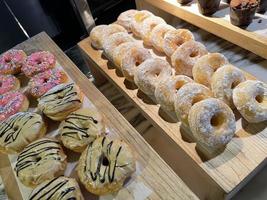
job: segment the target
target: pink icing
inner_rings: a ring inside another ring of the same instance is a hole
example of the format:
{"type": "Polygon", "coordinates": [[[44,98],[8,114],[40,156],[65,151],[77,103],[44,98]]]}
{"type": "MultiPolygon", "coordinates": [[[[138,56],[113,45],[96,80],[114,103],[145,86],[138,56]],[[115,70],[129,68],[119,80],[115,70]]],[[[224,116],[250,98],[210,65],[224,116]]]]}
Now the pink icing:
{"type": "Polygon", "coordinates": [[[14,90],[14,89],[16,86],[16,82],[17,80],[15,76],[11,75],[0,75],[0,94],[3,94],[8,92],[12,90],[14,90]]]}
{"type": "Polygon", "coordinates": [[[61,84],[61,83],[65,82],[67,76],[66,75],[64,72],[57,69],[51,69],[53,70],[48,70],[44,72],[38,74],[31,78],[28,84],[30,93],[34,96],[39,97],[46,93],[49,90],[57,85],[61,84]]]}
{"type": "Polygon", "coordinates": [[[2,95],[0,95],[0,121],[2,121],[6,119],[16,113],[20,111],[21,108],[26,97],[20,92],[16,91],[11,91],[13,92],[9,92],[2,95]]]}
{"type": "Polygon", "coordinates": [[[28,57],[25,63],[25,65],[23,65],[22,70],[26,76],[30,77],[41,72],[43,72],[49,69],[51,69],[55,66],[56,60],[54,56],[54,55],[47,51],[40,51],[42,52],[37,52],[33,53],[29,56],[28,57]]]}
{"type": "Polygon", "coordinates": [[[24,63],[26,59],[26,54],[21,50],[17,50],[13,49],[15,50],[10,50],[4,53],[0,58],[0,74],[13,74],[17,72],[21,68],[24,63]]]}

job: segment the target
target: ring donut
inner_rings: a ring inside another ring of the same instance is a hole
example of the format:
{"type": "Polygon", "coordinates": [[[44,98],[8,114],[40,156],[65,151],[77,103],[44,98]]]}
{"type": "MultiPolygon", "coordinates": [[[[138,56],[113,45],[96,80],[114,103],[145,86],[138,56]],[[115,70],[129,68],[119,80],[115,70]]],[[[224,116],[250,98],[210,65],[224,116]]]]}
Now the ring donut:
{"type": "Polygon", "coordinates": [[[234,104],[241,114],[248,122],[253,123],[257,123],[262,122],[267,120],[267,85],[264,83],[260,81],[252,80],[247,80],[247,81],[240,83],[233,91],[233,100],[234,104]]]}
{"type": "Polygon", "coordinates": [[[143,25],[143,21],[147,18],[151,16],[155,16],[152,13],[146,10],[141,10],[143,11],[139,11],[135,14],[133,20],[134,18],[131,29],[133,33],[136,37],[141,37],[141,33],[143,25]]]}
{"type": "Polygon", "coordinates": [[[121,13],[118,17],[116,23],[124,27],[129,33],[133,31],[131,29],[132,27],[132,22],[133,24],[135,13],[136,15],[139,11],[132,9],[126,11],[121,13]]]}
{"type": "Polygon", "coordinates": [[[108,26],[109,25],[100,25],[96,26],[92,29],[90,33],[91,45],[95,48],[99,50],[103,49],[103,36],[104,32],[108,26]]]}
{"type": "Polygon", "coordinates": [[[138,45],[138,43],[134,42],[126,42],[119,45],[119,46],[115,48],[113,54],[112,53],[113,57],[112,59],[116,67],[117,67],[121,70],[122,70],[121,68],[123,55],[129,51],[129,49],[133,48],[134,47],[138,47],[140,46],[141,49],[141,45],[138,45]]]}
{"type": "Polygon", "coordinates": [[[0,95],[1,95],[10,91],[14,90],[18,90],[20,87],[20,83],[19,81],[15,76],[11,75],[1,75],[0,73],[0,95]]]}
{"type": "Polygon", "coordinates": [[[192,68],[199,58],[207,54],[208,52],[203,44],[200,43],[192,40],[186,42],[177,48],[175,52],[172,54],[171,58],[172,66],[175,68],[176,74],[181,74],[186,75],[192,77],[192,68]]]}

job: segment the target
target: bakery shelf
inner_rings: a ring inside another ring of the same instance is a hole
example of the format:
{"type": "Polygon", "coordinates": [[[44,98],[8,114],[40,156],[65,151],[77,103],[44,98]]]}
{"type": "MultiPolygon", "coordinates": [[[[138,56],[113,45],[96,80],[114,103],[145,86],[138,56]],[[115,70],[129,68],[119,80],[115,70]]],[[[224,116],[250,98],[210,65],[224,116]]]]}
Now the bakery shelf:
{"type": "MultiPolygon", "coordinates": [[[[113,138],[120,138],[129,143],[135,153],[137,162],[137,171],[121,190],[116,194],[109,196],[104,196],[100,198],[103,199],[147,199],[198,199],[195,195],[175,173],[145,141],[139,134],[108,101],[87,78],[56,45],[45,33],[40,33],[32,38],[14,47],[15,48],[22,49],[27,53],[28,53],[38,50],[48,50],[55,55],[58,62],[63,68],[71,80],[79,86],[85,95],[85,100],[92,102],[103,115],[104,121],[110,132],[109,136],[113,138]]],[[[0,153],[0,175],[2,178],[9,198],[18,200],[27,199],[31,189],[24,186],[20,183],[16,177],[12,166],[14,166],[14,156],[8,156],[0,153]]],[[[85,199],[99,199],[86,192],[85,199]]],[[[74,154],[71,162],[78,158],[78,154],[74,154]]],[[[70,173],[76,176],[74,171],[70,173]]]]}
{"type": "Polygon", "coordinates": [[[252,23],[245,29],[240,28],[231,24],[230,21],[228,4],[221,2],[220,10],[215,13],[212,17],[208,17],[203,15],[199,13],[197,4],[195,0],[189,5],[182,6],[175,0],[136,0],[136,3],[141,5],[145,3],[153,6],[177,17],[190,23],[215,35],[231,42],[260,56],[267,59],[267,15],[257,14],[252,23]]]}
{"type": "MultiPolygon", "coordinates": [[[[85,59],[88,63],[93,62],[90,66],[92,70],[100,72],[97,77],[102,76],[114,84],[130,102],[132,102],[139,110],[156,128],[162,132],[168,141],[175,155],[170,155],[178,159],[172,162],[172,166],[179,175],[201,199],[227,199],[233,196],[266,164],[267,146],[266,140],[267,136],[267,123],[256,124],[248,124],[239,116],[237,122],[237,131],[235,136],[227,146],[224,152],[209,160],[204,159],[195,148],[196,144],[189,141],[185,140],[183,131],[180,126],[180,122],[173,120],[168,120],[164,117],[164,113],[160,108],[160,106],[152,102],[137,89],[129,86],[127,82],[114,67],[112,63],[105,59],[101,51],[98,51],[91,47],[91,38],[87,38],[78,44],[83,53],[85,59]]],[[[256,79],[252,75],[245,73],[248,79],[256,79]]],[[[164,151],[164,146],[161,150],[164,151]]]]}

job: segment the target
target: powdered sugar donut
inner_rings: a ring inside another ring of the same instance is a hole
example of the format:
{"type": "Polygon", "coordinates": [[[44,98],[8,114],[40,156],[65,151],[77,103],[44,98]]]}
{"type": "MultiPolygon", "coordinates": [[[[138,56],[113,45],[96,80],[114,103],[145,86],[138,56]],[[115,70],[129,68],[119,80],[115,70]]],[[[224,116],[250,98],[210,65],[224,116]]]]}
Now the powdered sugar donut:
{"type": "Polygon", "coordinates": [[[11,75],[0,75],[0,95],[6,93],[10,91],[19,89],[20,87],[20,83],[19,81],[15,76],[11,75]]]}
{"type": "Polygon", "coordinates": [[[209,147],[216,148],[220,148],[224,146],[231,140],[235,133],[236,127],[235,117],[231,109],[222,101],[218,99],[213,98],[209,98],[199,102],[193,105],[189,113],[189,125],[192,132],[197,141],[209,147]]]}
{"type": "Polygon", "coordinates": [[[208,87],[210,87],[211,78],[215,71],[219,68],[229,63],[226,57],[223,55],[219,53],[210,53],[206,55],[205,55],[198,59],[193,67],[192,71],[193,77],[195,81],[208,87]]]}
{"type": "Polygon", "coordinates": [[[140,34],[143,41],[145,45],[152,46],[151,39],[151,33],[154,27],[158,25],[159,24],[166,24],[166,23],[162,18],[155,16],[151,16],[147,18],[143,21],[142,28],[140,34]]]}
{"type": "Polygon", "coordinates": [[[103,40],[103,36],[104,32],[108,26],[109,25],[97,25],[99,26],[95,26],[91,31],[90,34],[91,44],[94,48],[98,49],[102,49],[103,48],[102,44],[103,40]]]}
{"type": "MultiPolygon", "coordinates": [[[[122,59],[124,54],[128,52],[129,50],[130,49],[134,47],[138,47],[139,46],[138,43],[132,42],[126,42],[119,45],[119,46],[115,48],[113,54],[112,53],[113,57],[112,59],[114,63],[121,71],[121,65],[122,59]]],[[[141,44],[140,47],[141,49],[141,44]]]]}
{"type": "Polygon", "coordinates": [[[112,59],[113,57],[114,49],[120,45],[121,44],[127,42],[134,42],[134,40],[131,35],[127,34],[129,33],[122,32],[118,32],[111,35],[106,38],[103,44],[103,47],[105,54],[108,58],[112,59]]]}
{"type": "Polygon", "coordinates": [[[0,57],[0,74],[16,74],[20,72],[21,70],[21,68],[26,59],[27,56],[25,52],[21,50],[17,50],[13,49],[6,52],[0,57]]]}
{"type": "Polygon", "coordinates": [[[167,56],[171,57],[172,55],[179,46],[188,41],[193,40],[194,40],[194,36],[193,36],[192,32],[191,32],[187,29],[175,29],[177,30],[172,30],[167,32],[164,37],[163,41],[163,45],[162,46],[163,50],[167,56]]]}
{"type": "Polygon", "coordinates": [[[208,53],[204,45],[198,42],[192,40],[187,42],[186,42],[176,49],[176,51],[172,54],[171,58],[172,66],[174,67],[177,74],[183,74],[192,77],[192,69],[197,60],[201,57],[208,53]]]}
{"type": "Polygon", "coordinates": [[[150,12],[145,10],[144,10],[137,12],[134,16],[134,18],[131,29],[133,33],[136,37],[141,37],[141,33],[143,25],[143,21],[147,18],[151,16],[152,16],[154,15],[150,12]]]}
{"type": "Polygon", "coordinates": [[[260,81],[252,80],[247,80],[247,81],[240,83],[233,91],[233,100],[234,104],[241,114],[248,122],[253,123],[257,123],[262,122],[267,120],[267,85],[264,83],[260,81]]]}
{"type": "Polygon", "coordinates": [[[158,58],[151,58],[146,60],[141,64],[140,64],[136,70],[134,77],[134,81],[138,88],[146,94],[149,95],[154,95],[155,91],[155,89],[160,82],[161,80],[168,79],[170,78],[173,72],[172,68],[171,67],[168,62],[162,59],[158,58]]]}
{"type": "Polygon", "coordinates": [[[187,84],[186,84],[182,87],[180,89],[175,97],[174,104],[176,114],[179,120],[185,124],[186,125],[188,125],[188,115],[191,108],[194,104],[205,99],[210,98],[212,97],[212,93],[209,88],[203,85],[196,83],[189,83],[187,84]]]}
{"type": "Polygon", "coordinates": [[[216,98],[223,100],[226,104],[232,108],[234,108],[234,106],[232,98],[233,90],[238,84],[246,80],[246,79],[242,71],[235,67],[231,65],[226,65],[220,68],[213,74],[211,82],[211,88],[213,93],[216,98]]]}
{"type": "Polygon", "coordinates": [[[160,52],[164,52],[163,49],[163,40],[165,35],[168,31],[175,30],[175,28],[167,24],[158,24],[158,25],[154,27],[151,33],[151,42],[154,48],[160,52]]]}
{"type": "Polygon", "coordinates": [[[13,91],[0,95],[0,121],[2,121],[6,119],[12,115],[17,113],[27,111],[27,110],[29,106],[29,102],[27,98],[20,92],[16,91],[13,91]]]}
{"type": "Polygon", "coordinates": [[[150,50],[144,49],[146,48],[141,48],[137,46],[138,47],[133,47],[128,50],[129,51],[125,53],[122,58],[121,67],[123,74],[126,79],[130,81],[133,81],[135,72],[137,67],[146,60],[152,57],[149,51],[150,50]]]}
{"type": "Polygon", "coordinates": [[[121,13],[118,17],[116,23],[124,27],[128,32],[132,32],[131,28],[132,26],[132,22],[133,24],[135,13],[136,15],[139,11],[132,9],[126,11],[121,13]]]}
{"type": "Polygon", "coordinates": [[[63,71],[56,69],[51,69],[53,70],[48,70],[44,72],[40,73],[36,75],[31,78],[28,84],[29,89],[29,93],[34,97],[36,98],[40,97],[44,94],[49,90],[57,85],[58,85],[67,81],[67,76],[63,71]]]}
{"type": "Polygon", "coordinates": [[[192,79],[186,76],[182,75],[176,75],[169,78],[162,80],[157,86],[155,92],[155,96],[157,101],[165,110],[170,111],[174,111],[174,102],[175,96],[181,87],[188,83],[192,83],[193,81],[192,79]]]}
{"type": "Polygon", "coordinates": [[[56,63],[56,60],[53,54],[47,51],[42,51],[33,53],[30,56],[29,55],[25,63],[22,67],[22,71],[27,77],[31,77],[38,73],[46,71],[46,70],[54,68],[56,63]]]}

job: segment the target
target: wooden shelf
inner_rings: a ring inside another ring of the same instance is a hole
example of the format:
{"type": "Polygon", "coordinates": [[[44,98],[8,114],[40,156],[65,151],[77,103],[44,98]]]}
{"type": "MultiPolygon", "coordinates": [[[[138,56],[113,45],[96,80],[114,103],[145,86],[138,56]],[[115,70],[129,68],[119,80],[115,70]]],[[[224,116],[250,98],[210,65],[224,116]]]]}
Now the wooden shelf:
{"type": "Polygon", "coordinates": [[[252,23],[245,29],[242,29],[230,23],[229,10],[228,4],[222,2],[219,10],[211,17],[207,17],[199,13],[197,3],[194,2],[188,5],[182,6],[175,0],[135,0],[139,3],[145,2],[155,7],[173,15],[190,23],[215,35],[231,42],[260,56],[267,59],[267,14],[264,15],[260,14],[256,14],[256,16],[252,23]]]}
{"type": "MultiPolygon", "coordinates": [[[[125,199],[129,200],[140,199],[198,199],[195,195],[165,162],[160,157],[128,122],[97,89],[88,79],[56,45],[45,33],[41,33],[30,39],[16,46],[17,49],[22,49],[27,53],[28,53],[38,50],[44,50],[49,51],[54,54],[58,62],[63,68],[68,75],[71,81],[75,82],[82,90],[86,97],[84,102],[92,102],[103,115],[109,133],[109,137],[116,138],[120,138],[128,142],[136,155],[137,170],[129,181],[116,195],[108,196],[104,196],[100,198],[104,200],[111,199],[125,199]]],[[[3,180],[9,199],[24,200],[28,199],[28,195],[32,190],[22,185],[15,176],[13,168],[16,160],[14,156],[9,156],[2,154],[0,156],[0,174],[3,180]]],[[[76,153],[71,160],[71,175],[75,176],[75,171],[73,167],[74,162],[80,157],[76,153]]],[[[84,191],[85,199],[99,199],[97,198],[84,191]]],[[[71,152],[66,152],[69,157],[71,152]]]]}
{"type": "MultiPolygon", "coordinates": [[[[177,157],[176,165],[174,167],[179,175],[201,199],[219,199],[230,198],[250,180],[266,163],[267,149],[267,145],[266,141],[267,137],[267,123],[257,124],[249,124],[239,116],[237,122],[237,130],[236,135],[227,146],[223,153],[209,160],[204,160],[195,149],[196,144],[188,141],[184,139],[182,131],[180,128],[180,122],[168,120],[162,116],[160,106],[150,101],[146,98],[135,88],[131,88],[117,70],[115,70],[111,62],[105,59],[101,51],[97,51],[91,47],[90,37],[80,42],[79,45],[86,60],[95,62],[89,67],[94,67],[98,70],[122,92],[126,98],[128,98],[150,122],[164,134],[170,142],[172,147],[174,148],[172,157],[177,157]]],[[[248,78],[256,78],[248,74],[246,74],[248,78]]],[[[164,146],[161,150],[164,151],[164,146]]]]}

